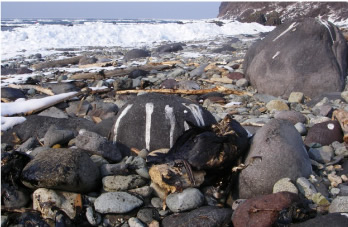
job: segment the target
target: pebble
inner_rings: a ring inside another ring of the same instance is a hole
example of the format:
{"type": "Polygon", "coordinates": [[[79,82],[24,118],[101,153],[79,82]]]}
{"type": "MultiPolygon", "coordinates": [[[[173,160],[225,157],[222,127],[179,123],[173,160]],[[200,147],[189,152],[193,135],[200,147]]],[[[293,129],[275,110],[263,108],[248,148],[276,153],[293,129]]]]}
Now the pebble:
{"type": "Polygon", "coordinates": [[[266,104],[266,107],[268,111],[272,113],[272,112],[276,111],[289,110],[289,107],[284,101],[280,100],[272,100],[266,104]]]}
{"type": "Polygon", "coordinates": [[[301,92],[291,92],[288,99],[288,102],[293,103],[293,102],[298,103],[303,103],[304,98],[304,94],[301,92]]]}
{"type": "Polygon", "coordinates": [[[338,196],[332,201],[330,206],[329,209],[329,213],[344,212],[348,212],[348,196],[338,196]]]}
{"type": "Polygon", "coordinates": [[[167,196],[166,201],[166,203],[169,209],[173,212],[180,212],[190,210],[196,208],[200,206],[204,203],[204,197],[203,195],[198,189],[194,188],[188,188],[179,193],[173,193],[167,196]]]}
{"type": "Polygon", "coordinates": [[[310,158],[318,162],[323,164],[328,163],[331,161],[334,155],[334,153],[333,149],[329,146],[323,146],[319,148],[310,148],[308,152],[310,158]]]}
{"type": "Polygon", "coordinates": [[[312,200],[312,196],[317,193],[317,191],[313,184],[305,178],[303,177],[301,177],[296,180],[296,185],[298,189],[307,199],[312,200]]]}
{"type": "Polygon", "coordinates": [[[156,208],[158,209],[162,208],[163,202],[161,198],[157,197],[153,197],[151,200],[151,205],[156,208]]]}
{"type": "Polygon", "coordinates": [[[150,197],[153,191],[153,189],[149,186],[145,186],[141,187],[129,190],[129,192],[137,194],[145,198],[150,197]]]}
{"type": "Polygon", "coordinates": [[[273,189],[273,193],[275,193],[283,191],[291,192],[297,194],[298,194],[298,190],[294,184],[292,183],[290,178],[283,178],[281,179],[275,183],[273,189]]]}
{"type": "Polygon", "coordinates": [[[125,176],[120,175],[116,176],[107,176],[102,179],[104,191],[123,191],[140,187],[146,184],[146,182],[141,176],[135,175],[131,175],[125,176]]]}
{"type": "Polygon", "coordinates": [[[57,191],[43,188],[41,188],[34,191],[33,196],[33,209],[40,212],[44,218],[50,218],[54,220],[58,209],[62,210],[68,215],[70,219],[74,219],[76,215],[76,209],[75,204],[79,203],[75,201],[80,201],[82,204],[81,198],[81,194],[74,193],[61,191],[57,191]],[[45,204],[45,206],[42,205],[45,204]]]}
{"type": "Polygon", "coordinates": [[[248,86],[249,85],[249,81],[247,79],[243,78],[238,80],[237,79],[236,85],[241,88],[244,88],[248,86]]]}
{"type": "Polygon", "coordinates": [[[127,164],[123,162],[119,162],[121,163],[111,164],[105,163],[100,166],[101,175],[104,177],[104,176],[117,175],[122,175],[127,173],[128,171],[127,166],[128,168],[128,164],[127,164]]]}
{"type": "Polygon", "coordinates": [[[327,174],[329,175],[327,176],[330,182],[331,182],[331,186],[336,187],[340,184],[342,183],[342,178],[334,174],[335,173],[329,173],[331,174],[327,174]]]}
{"type": "Polygon", "coordinates": [[[136,208],[141,206],[143,203],[143,201],[134,196],[133,196],[128,193],[124,192],[109,192],[101,194],[97,199],[96,199],[94,204],[95,208],[96,211],[104,214],[107,213],[126,213],[136,208]]]}
{"type": "Polygon", "coordinates": [[[320,206],[326,206],[330,205],[330,202],[320,193],[315,193],[314,195],[313,193],[312,199],[314,203],[320,206]]]}
{"type": "Polygon", "coordinates": [[[128,220],[129,227],[146,227],[146,225],[141,222],[138,218],[132,217],[128,220]]]}
{"type": "Polygon", "coordinates": [[[137,214],[137,218],[143,222],[147,224],[149,224],[154,220],[159,220],[160,218],[160,216],[157,210],[153,208],[142,208],[144,209],[140,209],[137,214]]]}
{"type": "Polygon", "coordinates": [[[86,210],[86,217],[88,221],[92,226],[96,226],[100,224],[102,220],[102,218],[100,214],[96,212],[95,212],[91,206],[88,206],[86,210]]]}
{"type": "Polygon", "coordinates": [[[305,125],[303,123],[299,122],[294,125],[296,129],[300,134],[302,136],[306,135],[307,134],[307,130],[305,125]]]}

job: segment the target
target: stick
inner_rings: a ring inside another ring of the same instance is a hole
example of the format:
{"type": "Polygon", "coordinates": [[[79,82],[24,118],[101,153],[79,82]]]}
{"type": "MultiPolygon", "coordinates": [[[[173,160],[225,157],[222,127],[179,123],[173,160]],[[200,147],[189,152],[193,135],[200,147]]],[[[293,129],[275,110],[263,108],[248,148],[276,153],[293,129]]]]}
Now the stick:
{"type": "Polygon", "coordinates": [[[139,93],[143,92],[152,93],[173,94],[180,94],[197,95],[204,94],[212,92],[219,92],[223,94],[227,94],[244,95],[252,96],[253,95],[248,92],[238,91],[225,88],[226,87],[219,86],[214,87],[216,88],[208,89],[193,90],[175,89],[151,89],[145,90],[147,89],[132,90],[128,90],[116,91],[116,94],[124,94],[139,93]]]}
{"type": "Polygon", "coordinates": [[[255,126],[260,127],[264,126],[264,123],[258,123],[248,122],[244,122],[246,123],[241,123],[242,126],[255,126]]]}
{"type": "Polygon", "coordinates": [[[66,66],[70,64],[78,64],[80,60],[83,56],[79,56],[75,57],[59,60],[50,61],[36,64],[35,63],[32,67],[36,70],[41,70],[45,68],[61,67],[66,66]]]}
{"type": "Polygon", "coordinates": [[[42,86],[32,85],[19,85],[11,84],[7,87],[19,89],[30,89],[32,88],[40,92],[51,96],[54,95],[55,95],[50,89],[41,87],[42,86]]]}

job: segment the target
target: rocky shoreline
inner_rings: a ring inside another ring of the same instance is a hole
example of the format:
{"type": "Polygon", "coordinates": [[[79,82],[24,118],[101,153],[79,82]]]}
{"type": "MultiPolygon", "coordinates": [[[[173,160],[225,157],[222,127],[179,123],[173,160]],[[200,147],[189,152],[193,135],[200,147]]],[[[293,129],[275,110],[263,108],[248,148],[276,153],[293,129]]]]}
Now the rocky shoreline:
{"type": "MultiPolygon", "coordinates": [[[[41,226],[224,226],[308,226],[316,225],[346,226],[348,222],[348,150],[344,139],[348,109],[348,98],[347,87],[342,91],[324,93],[311,98],[300,91],[292,91],[287,98],[259,93],[245,74],[244,56],[252,44],[261,40],[268,34],[259,34],[219,38],[202,42],[193,42],[170,44],[162,43],[147,49],[135,49],[91,47],[82,50],[74,49],[54,50],[54,54],[44,57],[38,54],[25,58],[10,59],[2,64],[2,85],[1,94],[2,104],[11,103],[20,98],[41,100],[46,97],[73,92],[73,97],[59,99],[57,103],[51,103],[14,115],[26,117],[25,121],[3,131],[1,136],[2,172],[2,226],[25,226],[30,224],[41,226]],[[213,124],[217,127],[227,126],[218,132],[207,128],[184,141],[184,145],[175,152],[169,149],[186,129],[183,124],[188,121],[193,124],[189,128],[193,129],[213,124]],[[192,151],[198,141],[204,141],[198,148],[208,152],[214,150],[212,143],[224,147],[223,151],[204,159],[202,152],[194,159],[194,154],[189,152],[180,156],[182,151],[192,151]],[[176,155],[165,155],[163,161],[153,158],[157,163],[150,163],[150,156],[161,157],[158,153],[168,152],[176,155]],[[226,116],[232,116],[237,123],[224,125],[226,116]],[[244,139],[248,142],[248,148],[239,142],[244,139]],[[212,137],[215,142],[208,143],[212,137]],[[163,95],[151,95],[159,92],[163,95]]],[[[2,114],[2,130],[4,125],[2,114]]]]}

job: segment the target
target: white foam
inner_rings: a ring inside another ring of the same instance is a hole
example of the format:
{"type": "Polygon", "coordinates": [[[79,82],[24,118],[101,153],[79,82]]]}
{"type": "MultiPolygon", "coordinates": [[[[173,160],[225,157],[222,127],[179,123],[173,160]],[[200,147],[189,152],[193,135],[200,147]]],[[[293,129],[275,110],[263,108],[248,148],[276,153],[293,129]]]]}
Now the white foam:
{"type": "Polygon", "coordinates": [[[183,24],[172,23],[166,24],[157,23],[127,24],[115,24],[99,22],[92,23],[78,24],[73,26],[55,25],[30,25],[13,29],[13,31],[2,31],[1,43],[2,45],[2,60],[8,59],[17,55],[22,55],[26,56],[37,53],[43,53],[51,48],[70,48],[88,46],[107,46],[136,47],[151,46],[159,42],[166,41],[171,41],[176,42],[187,41],[204,40],[220,36],[228,36],[242,34],[256,34],[262,32],[269,32],[275,28],[271,26],[264,26],[257,23],[242,23],[235,21],[223,20],[224,25],[220,27],[208,20],[195,20],[191,21],[187,21],[183,24]],[[22,52],[23,48],[27,51],[22,52]]]}

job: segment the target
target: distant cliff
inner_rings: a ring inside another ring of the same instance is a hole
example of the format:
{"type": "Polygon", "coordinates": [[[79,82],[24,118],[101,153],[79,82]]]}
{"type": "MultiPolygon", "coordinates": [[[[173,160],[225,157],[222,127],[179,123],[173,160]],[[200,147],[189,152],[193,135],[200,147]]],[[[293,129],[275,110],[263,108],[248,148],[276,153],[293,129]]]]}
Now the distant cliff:
{"type": "Polygon", "coordinates": [[[218,17],[224,19],[235,19],[242,22],[257,22],[266,25],[277,25],[283,22],[299,18],[308,17],[316,17],[320,16],[324,19],[329,19],[334,22],[338,21],[347,20],[348,16],[348,2],[222,2],[219,8],[219,13],[218,17]]]}

